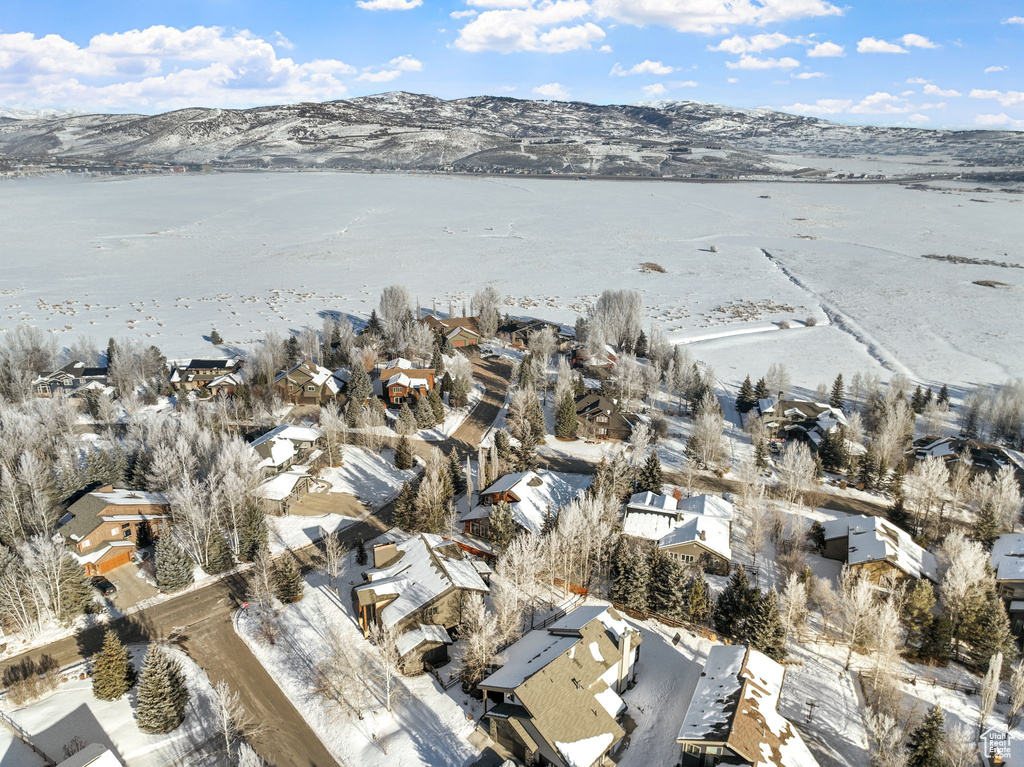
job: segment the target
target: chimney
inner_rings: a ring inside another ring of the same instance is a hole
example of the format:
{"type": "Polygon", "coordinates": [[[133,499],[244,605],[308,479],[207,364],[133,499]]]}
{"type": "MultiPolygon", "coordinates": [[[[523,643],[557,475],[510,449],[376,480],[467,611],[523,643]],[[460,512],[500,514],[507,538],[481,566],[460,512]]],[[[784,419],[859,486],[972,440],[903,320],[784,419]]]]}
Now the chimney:
{"type": "Polygon", "coordinates": [[[782,401],[784,397],[784,393],[781,389],[778,393],[778,402],[782,401]]]}
{"type": "Polygon", "coordinates": [[[700,530],[700,540],[702,541],[706,541],[706,531],[704,530],[700,530]]]}
{"type": "Polygon", "coordinates": [[[373,559],[375,568],[381,568],[386,567],[391,563],[396,560],[398,555],[396,542],[387,542],[374,545],[373,550],[373,559]]]}
{"type": "Polygon", "coordinates": [[[620,694],[626,691],[633,675],[633,662],[632,631],[626,629],[618,639],[618,648],[621,655],[621,659],[619,664],[618,679],[616,686],[616,691],[620,694]]]}

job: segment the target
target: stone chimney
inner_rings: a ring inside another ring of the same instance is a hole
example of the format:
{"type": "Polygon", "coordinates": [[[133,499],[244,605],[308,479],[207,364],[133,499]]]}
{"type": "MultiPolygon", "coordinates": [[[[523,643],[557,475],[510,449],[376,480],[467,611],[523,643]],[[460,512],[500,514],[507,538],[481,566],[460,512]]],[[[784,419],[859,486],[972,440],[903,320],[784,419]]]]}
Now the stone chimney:
{"type": "Polygon", "coordinates": [[[375,568],[381,568],[386,567],[397,559],[398,555],[397,544],[394,542],[387,542],[374,545],[373,550],[373,560],[375,568]]]}
{"type": "Polygon", "coordinates": [[[628,630],[623,632],[618,641],[618,646],[621,656],[617,677],[616,692],[620,694],[625,692],[631,679],[633,670],[633,649],[632,645],[633,635],[632,631],[628,630]]]}

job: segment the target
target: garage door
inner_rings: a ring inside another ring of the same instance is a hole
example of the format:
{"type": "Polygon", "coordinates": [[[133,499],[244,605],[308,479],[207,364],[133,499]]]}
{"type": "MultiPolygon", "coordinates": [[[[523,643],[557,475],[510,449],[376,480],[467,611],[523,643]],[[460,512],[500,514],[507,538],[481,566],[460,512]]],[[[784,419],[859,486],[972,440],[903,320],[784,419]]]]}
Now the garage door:
{"type": "Polygon", "coordinates": [[[104,574],[120,566],[127,564],[131,561],[132,549],[127,547],[121,549],[98,562],[97,569],[100,574],[104,574]]]}

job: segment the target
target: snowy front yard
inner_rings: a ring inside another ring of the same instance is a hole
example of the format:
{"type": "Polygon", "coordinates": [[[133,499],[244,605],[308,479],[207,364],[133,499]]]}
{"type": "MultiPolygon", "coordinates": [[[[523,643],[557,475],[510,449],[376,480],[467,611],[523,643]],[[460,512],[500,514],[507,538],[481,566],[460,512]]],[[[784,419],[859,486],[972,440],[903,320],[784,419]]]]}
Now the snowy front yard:
{"type": "MultiPolygon", "coordinates": [[[[218,737],[213,725],[213,690],[205,673],[183,652],[174,648],[165,648],[167,653],[180,661],[191,695],[184,722],[179,728],[165,735],[151,735],[140,732],[135,723],[134,714],[138,684],[119,700],[112,702],[100,700],[93,696],[91,679],[71,679],[40,700],[13,710],[7,709],[7,714],[49,756],[58,762],[64,759],[63,748],[74,738],[80,738],[85,744],[99,743],[115,751],[126,767],[164,767],[174,764],[217,766],[222,760],[209,746],[204,750],[203,745],[218,737]]],[[[10,730],[0,727],[0,764],[4,767],[28,767],[43,762],[12,737],[10,730]]],[[[146,645],[129,645],[136,667],[140,668],[146,649],[146,645]]]]}
{"type": "Polygon", "coordinates": [[[362,636],[348,595],[352,586],[361,581],[359,568],[354,563],[354,554],[349,554],[339,580],[341,597],[316,572],[307,576],[304,598],[282,608],[278,617],[281,634],[274,645],[265,644],[259,637],[258,618],[250,613],[237,616],[236,630],[340,764],[364,767],[415,767],[460,767],[478,756],[476,750],[465,740],[476,726],[453,699],[442,690],[431,675],[396,678],[392,712],[387,712],[374,647],[362,636]],[[348,656],[342,663],[347,673],[335,676],[344,687],[345,703],[329,701],[313,692],[315,671],[331,654],[334,647],[348,656]]]}
{"type": "Polygon", "coordinates": [[[378,454],[360,447],[348,445],[344,448],[343,465],[338,467],[327,467],[320,472],[319,477],[331,484],[330,493],[350,493],[375,511],[392,500],[405,482],[412,480],[420,470],[420,465],[411,470],[399,470],[394,465],[394,455],[392,450],[387,449],[378,454]]]}

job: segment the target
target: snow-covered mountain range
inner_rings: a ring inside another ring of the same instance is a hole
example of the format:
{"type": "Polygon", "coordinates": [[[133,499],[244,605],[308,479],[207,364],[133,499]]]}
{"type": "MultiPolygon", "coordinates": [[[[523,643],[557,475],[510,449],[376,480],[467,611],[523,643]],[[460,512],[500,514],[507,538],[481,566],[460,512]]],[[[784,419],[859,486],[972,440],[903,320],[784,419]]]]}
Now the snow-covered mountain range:
{"type": "Polygon", "coordinates": [[[190,108],[153,116],[116,114],[0,114],[0,154],[12,158],[62,158],[240,165],[307,166],[360,169],[441,169],[641,176],[681,176],[784,171],[777,160],[766,155],[865,156],[935,156],[956,164],[984,166],[1020,165],[1024,160],[1024,133],[1005,131],[955,131],[845,125],[763,109],[742,109],[682,100],[640,105],[600,105],[480,96],[449,101],[400,91],[345,100],[264,107],[241,110],[190,108]]]}

